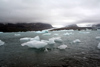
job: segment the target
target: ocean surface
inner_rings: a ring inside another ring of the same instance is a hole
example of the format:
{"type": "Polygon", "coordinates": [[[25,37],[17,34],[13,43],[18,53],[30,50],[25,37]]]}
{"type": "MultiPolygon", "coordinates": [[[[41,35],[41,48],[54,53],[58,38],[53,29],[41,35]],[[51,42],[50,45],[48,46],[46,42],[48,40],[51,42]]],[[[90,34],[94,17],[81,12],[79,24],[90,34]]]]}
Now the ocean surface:
{"type": "Polygon", "coordinates": [[[54,31],[42,32],[40,33],[35,31],[21,32],[12,32],[0,33],[0,40],[1,40],[6,43],[0,46],[0,67],[100,67],[100,49],[97,48],[98,45],[100,41],[100,39],[96,39],[96,37],[100,36],[100,30],[92,31],[94,30],[84,30],[80,31],[76,30],[62,30],[60,31],[54,31]],[[55,44],[51,45],[47,45],[50,47],[39,48],[41,49],[31,48],[27,46],[21,46],[22,43],[26,43],[21,41],[20,42],[20,38],[29,37],[34,38],[35,36],[39,36],[40,38],[40,40],[49,40],[49,38],[56,37],[61,37],[62,41],[63,42],[55,42],[55,44]],[[67,47],[66,49],[58,49],[58,45],[59,46],[64,44],[68,46],[67,47]],[[77,39],[78,39],[82,42],[76,43],[78,42],[74,43],[72,42],[77,39]],[[47,51],[45,51],[45,48],[47,48],[47,51]],[[47,33],[51,33],[52,34],[47,34],[47,33]]]}

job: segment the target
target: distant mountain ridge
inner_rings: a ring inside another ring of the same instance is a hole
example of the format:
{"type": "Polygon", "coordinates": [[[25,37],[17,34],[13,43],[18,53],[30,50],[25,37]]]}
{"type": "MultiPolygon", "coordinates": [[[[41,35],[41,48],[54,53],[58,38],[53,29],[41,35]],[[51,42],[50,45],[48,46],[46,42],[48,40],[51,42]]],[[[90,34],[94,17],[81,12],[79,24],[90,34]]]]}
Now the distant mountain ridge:
{"type": "Polygon", "coordinates": [[[42,23],[38,22],[40,23],[15,23],[17,24],[9,23],[5,23],[7,24],[0,23],[0,31],[5,32],[12,32],[25,31],[35,31],[47,29],[52,28],[52,25],[46,23],[42,23]]]}

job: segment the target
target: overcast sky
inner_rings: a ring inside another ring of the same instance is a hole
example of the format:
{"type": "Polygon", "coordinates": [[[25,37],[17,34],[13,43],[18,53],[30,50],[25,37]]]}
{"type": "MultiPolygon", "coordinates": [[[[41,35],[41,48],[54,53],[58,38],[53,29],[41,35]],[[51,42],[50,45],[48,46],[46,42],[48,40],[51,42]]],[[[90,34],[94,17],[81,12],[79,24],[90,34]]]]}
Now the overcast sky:
{"type": "Polygon", "coordinates": [[[100,0],[0,0],[0,22],[14,22],[12,23],[19,22],[42,22],[49,23],[53,25],[65,25],[73,23],[99,23],[100,21],[100,0]]]}

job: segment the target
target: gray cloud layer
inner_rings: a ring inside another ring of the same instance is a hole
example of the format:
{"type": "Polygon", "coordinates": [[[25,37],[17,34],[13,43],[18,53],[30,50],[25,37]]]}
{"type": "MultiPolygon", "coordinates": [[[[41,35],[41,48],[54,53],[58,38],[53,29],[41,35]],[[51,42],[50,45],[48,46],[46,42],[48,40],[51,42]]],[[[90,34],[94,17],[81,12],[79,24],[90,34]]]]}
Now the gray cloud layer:
{"type": "Polygon", "coordinates": [[[54,25],[58,24],[57,25],[61,24],[63,25],[73,23],[99,23],[100,21],[100,0],[0,0],[0,21],[3,22],[42,22],[49,23],[54,25]]]}

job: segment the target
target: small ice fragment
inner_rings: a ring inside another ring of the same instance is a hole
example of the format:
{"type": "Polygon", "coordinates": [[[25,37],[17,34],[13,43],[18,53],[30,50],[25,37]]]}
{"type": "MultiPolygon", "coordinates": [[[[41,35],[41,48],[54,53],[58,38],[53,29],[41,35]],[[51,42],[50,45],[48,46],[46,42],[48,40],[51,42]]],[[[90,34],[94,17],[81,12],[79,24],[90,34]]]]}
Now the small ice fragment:
{"type": "Polygon", "coordinates": [[[67,47],[67,45],[61,45],[57,47],[60,49],[66,49],[67,47]]]}
{"type": "Polygon", "coordinates": [[[77,39],[72,42],[74,43],[78,43],[82,42],[78,39],[77,39]]]}
{"type": "Polygon", "coordinates": [[[29,41],[30,39],[30,37],[23,37],[25,38],[20,38],[20,41],[29,41]]]}
{"type": "Polygon", "coordinates": [[[99,50],[100,48],[100,42],[97,47],[99,50]]]}
{"type": "Polygon", "coordinates": [[[0,46],[3,45],[4,45],[4,43],[1,39],[0,41],[0,46]]]}
{"type": "Polygon", "coordinates": [[[21,36],[21,34],[14,34],[14,36],[21,36]]]}
{"type": "Polygon", "coordinates": [[[100,40],[100,36],[97,36],[96,39],[99,40],[100,40]]]}
{"type": "Polygon", "coordinates": [[[47,35],[48,36],[52,34],[50,33],[46,33],[42,35],[47,35]]]}
{"type": "Polygon", "coordinates": [[[34,40],[32,41],[31,41],[21,44],[22,46],[26,46],[25,45],[31,48],[37,48],[37,49],[45,47],[47,44],[46,42],[38,41],[34,40]]]}

